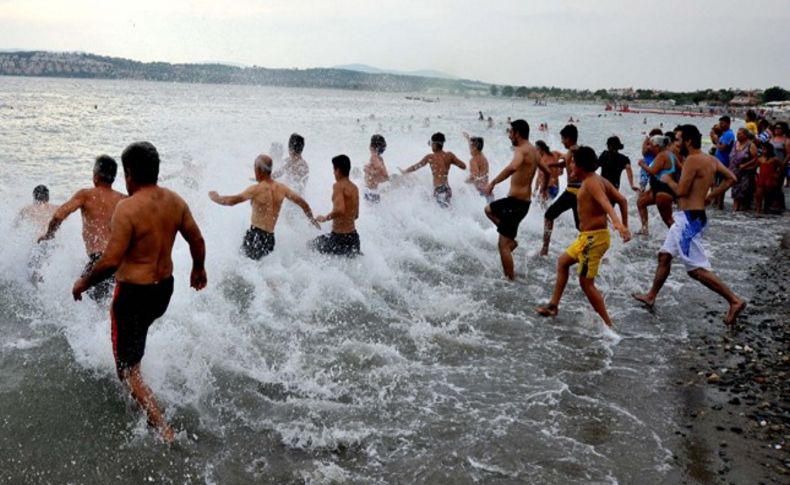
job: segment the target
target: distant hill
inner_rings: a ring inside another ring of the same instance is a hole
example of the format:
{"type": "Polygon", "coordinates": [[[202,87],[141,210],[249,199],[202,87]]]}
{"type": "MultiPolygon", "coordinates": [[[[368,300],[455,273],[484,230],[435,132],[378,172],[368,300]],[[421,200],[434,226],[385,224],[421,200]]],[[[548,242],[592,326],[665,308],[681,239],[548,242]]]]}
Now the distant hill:
{"type": "Polygon", "coordinates": [[[397,92],[421,92],[433,94],[487,95],[491,86],[475,81],[422,76],[414,74],[394,74],[386,72],[363,72],[358,70],[330,68],[294,69],[273,69],[256,66],[246,67],[224,63],[174,64],[162,62],[141,62],[128,59],[73,52],[15,51],[0,53],[0,75],[143,80],[172,82],[261,85],[289,87],[324,88],[397,92]]]}
{"type": "Polygon", "coordinates": [[[363,64],[347,64],[345,65],[332,66],[336,69],[341,69],[361,72],[381,74],[386,73],[386,74],[405,75],[445,79],[458,79],[457,77],[440,71],[429,70],[407,71],[387,70],[363,64]]]}

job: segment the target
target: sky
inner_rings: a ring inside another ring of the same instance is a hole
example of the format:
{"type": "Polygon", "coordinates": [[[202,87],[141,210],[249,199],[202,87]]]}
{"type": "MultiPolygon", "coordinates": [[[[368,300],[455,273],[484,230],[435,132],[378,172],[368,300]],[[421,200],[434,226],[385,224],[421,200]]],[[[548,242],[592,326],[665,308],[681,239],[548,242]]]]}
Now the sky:
{"type": "Polygon", "coordinates": [[[218,61],[276,68],[328,67],[354,63],[405,71],[430,69],[473,80],[501,84],[592,89],[622,87],[679,90],[711,88],[763,88],[779,85],[790,89],[790,0],[759,0],[755,2],[728,0],[667,0],[649,2],[640,0],[313,0],[0,0],[0,49],[80,51],[145,61],[186,62],[218,61]]]}

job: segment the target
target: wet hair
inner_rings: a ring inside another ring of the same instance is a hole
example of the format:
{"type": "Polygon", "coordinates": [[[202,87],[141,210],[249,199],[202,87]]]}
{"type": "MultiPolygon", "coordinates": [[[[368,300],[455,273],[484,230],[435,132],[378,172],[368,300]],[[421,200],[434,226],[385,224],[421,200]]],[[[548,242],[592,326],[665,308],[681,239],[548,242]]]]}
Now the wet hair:
{"type": "Polygon", "coordinates": [[[255,160],[254,164],[255,168],[265,174],[271,174],[273,165],[271,157],[264,154],[260,154],[255,160]]]}
{"type": "Polygon", "coordinates": [[[596,152],[591,148],[587,146],[581,146],[574,152],[573,161],[576,166],[589,173],[595,172],[598,167],[596,152]]]}
{"type": "Polygon", "coordinates": [[[102,183],[111,184],[114,182],[117,172],[117,163],[114,159],[107,155],[101,155],[96,158],[93,171],[94,173],[102,183]]]}
{"type": "Polygon", "coordinates": [[[334,168],[340,171],[341,175],[345,176],[349,176],[351,168],[351,163],[349,157],[343,154],[336,156],[332,158],[332,163],[334,168]]]}
{"type": "Polygon", "coordinates": [[[693,148],[700,149],[701,147],[701,134],[696,126],[691,124],[686,124],[681,127],[682,136],[683,142],[689,142],[693,148]]]}
{"type": "Polygon", "coordinates": [[[301,154],[304,148],[305,142],[304,137],[296,133],[290,135],[288,143],[288,149],[298,154],[301,154]]]}
{"type": "Polygon", "coordinates": [[[33,190],[33,197],[36,202],[49,202],[49,189],[44,185],[37,185],[33,190]]]}
{"type": "Polygon", "coordinates": [[[550,149],[546,142],[542,140],[538,140],[535,144],[535,145],[539,150],[545,154],[550,154],[550,149]]]}
{"type": "Polygon", "coordinates": [[[663,133],[663,131],[659,128],[655,128],[651,130],[650,131],[648,135],[650,137],[652,137],[658,135],[662,135],[663,133]]]}
{"type": "Polygon", "coordinates": [[[481,137],[471,137],[470,140],[470,144],[472,144],[478,151],[482,151],[484,146],[484,139],[481,137]]]}
{"type": "Polygon", "coordinates": [[[720,123],[721,122],[731,123],[731,118],[727,115],[725,115],[719,118],[720,123]]]}
{"type": "Polygon", "coordinates": [[[575,144],[578,139],[578,130],[576,126],[571,124],[564,126],[560,132],[561,137],[566,138],[570,140],[575,144]]]}
{"type": "Polygon", "coordinates": [[[382,135],[378,134],[373,134],[370,141],[370,146],[374,148],[379,155],[383,154],[387,146],[386,140],[382,135]]]}
{"type": "Polygon", "coordinates": [[[444,134],[440,132],[436,132],[438,133],[434,133],[431,137],[431,142],[439,144],[442,147],[446,140],[444,134]]]}
{"type": "Polygon", "coordinates": [[[756,121],[757,119],[757,115],[755,111],[751,109],[749,109],[746,113],[746,121],[756,121]]]}
{"type": "Polygon", "coordinates": [[[136,185],[144,185],[155,184],[158,179],[160,160],[159,154],[154,146],[150,142],[143,141],[130,144],[122,153],[122,164],[125,172],[136,185]]]}
{"type": "Polygon", "coordinates": [[[530,129],[528,122],[522,119],[518,119],[510,123],[512,131],[518,134],[522,139],[527,140],[529,139],[529,135],[530,129]]]}

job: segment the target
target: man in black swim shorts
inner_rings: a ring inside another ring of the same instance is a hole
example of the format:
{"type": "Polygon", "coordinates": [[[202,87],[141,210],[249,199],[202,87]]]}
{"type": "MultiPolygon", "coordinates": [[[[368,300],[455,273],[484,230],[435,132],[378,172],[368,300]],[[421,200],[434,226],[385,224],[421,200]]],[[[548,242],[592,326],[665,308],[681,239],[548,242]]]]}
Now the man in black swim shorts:
{"type": "Polygon", "coordinates": [[[332,232],[318,237],[310,243],[310,247],[314,250],[324,254],[343,255],[352,257],[360,254],[360,239],[355,227],[355,221],[358,217],[359,211],[359,195],[358,188],[349,178],[351,164],[349,158],[345,155],[338,155],[332,159],[333,169],[336,182],[333,186],[333,210],[325,216],[320,216],[315,219],[318,223],[332,220],[332,232]]]}

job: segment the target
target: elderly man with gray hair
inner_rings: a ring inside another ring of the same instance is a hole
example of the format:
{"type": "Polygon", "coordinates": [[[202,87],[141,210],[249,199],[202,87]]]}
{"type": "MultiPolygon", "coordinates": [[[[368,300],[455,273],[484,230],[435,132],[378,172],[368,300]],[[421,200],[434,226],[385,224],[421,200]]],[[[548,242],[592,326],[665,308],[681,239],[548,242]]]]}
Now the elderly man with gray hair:
{"type": "Polygon", "coordinates": [[[301,208],[311,223],[320,229],[307,202],[288,187],[272,179],[272,158],[262,153],[254,160],[254,168],[256,184],[252,185],[238,195],[222,196],[215,191],[209,192],[209,196],[216,204],[232,206],[249,200],[252,207],[251,226],[246,233],[241,249],[242,253],[251,259],[258,260],[272,252],[275,244],[274,231],[284,198],[293,202],[301,208]]]}

